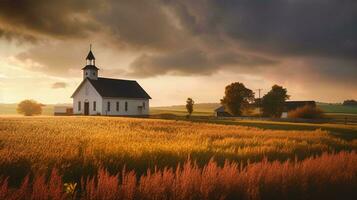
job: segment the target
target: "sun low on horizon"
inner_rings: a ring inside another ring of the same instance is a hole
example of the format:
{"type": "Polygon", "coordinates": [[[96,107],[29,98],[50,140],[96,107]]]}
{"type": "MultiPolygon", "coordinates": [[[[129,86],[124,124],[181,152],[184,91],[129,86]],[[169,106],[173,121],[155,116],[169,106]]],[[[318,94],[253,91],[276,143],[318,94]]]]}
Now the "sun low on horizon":
{"type": "Polygon", "coordinates": [[[255,0],[219,1],[204,0],[194,1],[177,1],[165,0],[143,1],[129,0],[117,1],[111,0],[69,1],[38,1],[30,0],[12,1],[6,0],[0,2],[0,103],[17,103],[25,99],[32,99],[45,104],[72,103],[71,96],[83,79],[82,68],[86,66],[86,57],[90,49],[94,54],[99,77],[137,81],[151,97],[150,104],[154,106],[183,105],[189,96],[197,103],[218,103],[224,94],[225,87],[234,82],[239,82],[254,91],[257,98],[260,90],[263,96],[276,84],[287,88],[291,100],[309,100],[332,103],[357,98],[357,29],[355,25],[357,17],[355,2],[343,3],[337,0],[327,1],[259,1],[255,0]]]}

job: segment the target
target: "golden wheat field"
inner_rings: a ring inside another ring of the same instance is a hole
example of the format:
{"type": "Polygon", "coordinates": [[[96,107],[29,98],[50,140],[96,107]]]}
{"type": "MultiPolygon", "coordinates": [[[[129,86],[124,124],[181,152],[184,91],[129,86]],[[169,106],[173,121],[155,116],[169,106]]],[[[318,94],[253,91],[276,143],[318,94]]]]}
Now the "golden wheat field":
{"type": "Polygon", "coordinates": [[[343,192],[345,197],[356,198],[357,180],[357,156],[354,152],[357,148],[357,140],[345,140],[332,136],[327,132],[319,130],[313,131],[277,131],[237,126],[187,122],[170,120],[102,117],[0,117],[0,186],[0,198],[21,199],[32,195],[34,199],[65,199],[69,198],[86,199],[235,199],[258,199],[270,197],[305,199],[313,199],[322,196],[326,198],[339,197],[335,194],[343,192]],[[63,190],[63,183],[67,183],[67,187],[63,190]],[[323,190],[329,189],[330,193],[324,193],[323,190]],[[154,185],[160,186],[155,189],[154,185]]]}

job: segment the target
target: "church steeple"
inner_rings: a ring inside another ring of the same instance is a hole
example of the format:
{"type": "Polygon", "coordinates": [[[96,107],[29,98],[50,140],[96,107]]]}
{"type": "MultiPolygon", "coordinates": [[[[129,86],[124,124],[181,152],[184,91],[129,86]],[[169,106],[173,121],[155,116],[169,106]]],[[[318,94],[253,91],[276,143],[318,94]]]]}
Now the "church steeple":
{"type": "Polygon", "coordinates": [[[83,79],[87,78],[95,80],[99,79],[98,78],[98,70],[99,70],[95,65],[95,58],[93,53],[92,52],[92,45],[90,45],[90,50],[86,58],[86,66],[82,69],[83,71],[83,79]]]}
{"type": "Polygon", "coordinates": [[[87,64],[88,65],[94,65],[95,67],[95,59],[94,55],[91,50],[92,50],[92,44],[90,44],[90,50],[86,58],[87,64]]]}

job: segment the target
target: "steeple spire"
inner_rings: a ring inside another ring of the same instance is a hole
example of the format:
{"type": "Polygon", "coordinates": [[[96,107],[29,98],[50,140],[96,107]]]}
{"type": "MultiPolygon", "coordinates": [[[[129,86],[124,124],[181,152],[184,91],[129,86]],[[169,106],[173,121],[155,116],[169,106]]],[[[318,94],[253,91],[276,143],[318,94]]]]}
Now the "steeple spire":
{"type": "Polygon", "coordinates": [[[94,55],[91,50],[92,50],[92,44],[90,44],[90,50],[86,58],[87,62],[87,65],[95,65],[95,59],[94,55]]]}

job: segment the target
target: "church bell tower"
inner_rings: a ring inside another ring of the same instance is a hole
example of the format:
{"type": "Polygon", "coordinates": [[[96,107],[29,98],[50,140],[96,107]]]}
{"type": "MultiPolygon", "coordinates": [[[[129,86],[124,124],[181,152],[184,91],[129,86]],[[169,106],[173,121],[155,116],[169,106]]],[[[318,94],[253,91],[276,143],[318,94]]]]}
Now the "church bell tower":
{"type": "Polygon", "coordinates": [[[98,78],[98,70],[99,70],[95,65],[95,58],[93,54],[91,49],[92,45],[90,45],[90,50],[86,58],[86,65],[83,69],[82,67],[83,73],[83,79],[90,78],[88,79],[97,80],[98,78]]]}

